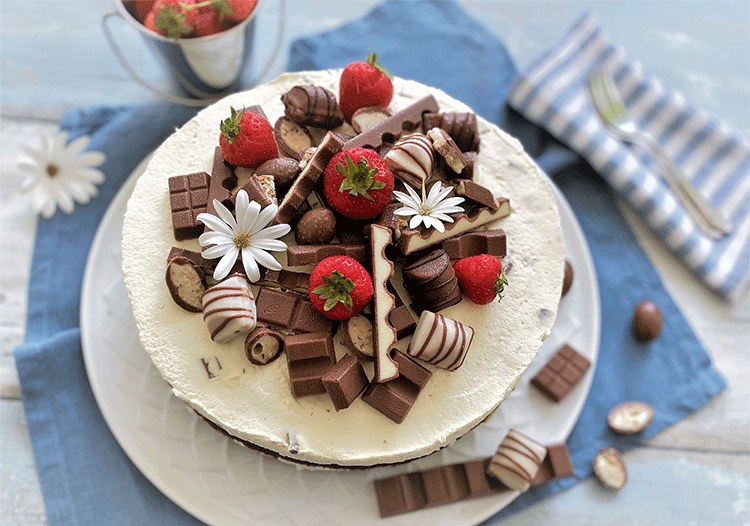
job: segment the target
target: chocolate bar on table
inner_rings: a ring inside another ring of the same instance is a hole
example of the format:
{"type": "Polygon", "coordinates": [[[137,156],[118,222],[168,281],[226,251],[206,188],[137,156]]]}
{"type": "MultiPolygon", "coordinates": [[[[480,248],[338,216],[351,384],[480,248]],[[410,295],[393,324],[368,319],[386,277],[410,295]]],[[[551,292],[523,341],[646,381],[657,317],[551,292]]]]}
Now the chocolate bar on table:
{"type": "Polygon", "coordinates": [[[308,333],[284,337],[284,345],[287,361],[292,393],[295,398],[326,392],[322,379],[336,362],[334,347],[331,332],[324,331],[322,332],[308,333]]]}
{"type": "Polygon", "coordinates": [[[490,230],[469,232],[443,241],[442,248],[448,257],[452,260],[458,260],[482,254],[487,254],[499,257],[503,257],[507,255],[506,233],[501,229],[494,229],[490,230]]]}
{"type": "Polygon", "coordinates": [[[529,381],[552,400],[558,403],[579,382],[590,366],[591,362],[568,344],[563,344],[536,375],[529,381]]]}
{"type": "Polygon", "coordinates": [[[258,316],[258,324],[265,325],[296,333],[317,332],[331,332],[333,327],[332,321],[317,312],[308,298],[300,294],[290,291],[285,291],[268,287],[260,287],[256,301],[258,316]]]}
{"type": "Polygon", "coordinates": [[[207,211],[209,192],[209,175],[205,172],[198,172],[189,174],[170,177],[168,183],[173,230],[175,239],[179,241],[198,237],[204,230],[204,225],[196,219],[199,214],[207,211]]]}
{"type": "Polygon", "coordinates": [[[327,257],[343,255],[351,257],[357,261],[364,264],[366,261],[366,245],[362,243],[337,243],[335,244],[313,245],[291,245],[287,247],[287,265],[291,267],[315,265],[327,257]]]}
{"type": "Polygon", "coordinates": [[[405,418],[432,374],[430,371],[403,353],[392,350],[392,359],[396,362],[398,369],[398,375],[395,379],[384,382],[370,382],[361,399],[395,422],[400,424],[405,418]]]}

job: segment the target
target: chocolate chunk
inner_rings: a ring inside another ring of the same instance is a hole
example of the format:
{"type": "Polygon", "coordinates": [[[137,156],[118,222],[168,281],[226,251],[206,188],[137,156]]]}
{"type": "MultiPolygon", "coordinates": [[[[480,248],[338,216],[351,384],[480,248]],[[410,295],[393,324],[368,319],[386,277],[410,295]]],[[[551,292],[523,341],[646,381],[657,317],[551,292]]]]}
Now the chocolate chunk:
{"type": "Polygon", "coordinates": [[[442,166],[445,176],[449,179],[473,179],[477,152],[462,152],[465,165],[464,169],[459,173],[457,173],[452,170],[446,165],[442,166]]]}
{"type": "Polygon", "coordinates": [[[425,310],[421,316],[407,351],[410,356],[423,360],[436,366],[450,371],[454,371],[461,366],[469,350],[474,334],[473,328],[447,317],[425,310]]]}
{"type": "Polygon", "coordinates": [[[204,271],[192,260],[183,256],[171,258],[168,263],[166,273],[166,281],[169,292],[176,304],[185,310],[198,313],[202,311],[202,303],[201,298],[206,289],[204,271]]]}
{"type": "Polygon", "coordinates": [[[636,306],[633,318],[632,325],[636,338],[642,342],[649,342],[659,336],[662,328],[663,318],[660,310],[654,302],[650,301],[643,301],[636,306]]]}
{"type": "Polygon", "coordinates": [[[298,124],[331,129],[341,125],[344,121],[344,117],[334,94],[326,89],[319,86],[303,85],[294,87],[280,98],[285,105],[285,116],[298,124]]]}
{"type": "Polygon", "coordinates": [[[296,239],[298,244],[303,245],[316,245],[328,243],[332,240],[336,233],[336,216],[330,209],[323,207],[319,207],[306,212],[300,219],[295,230],[296,239]]]}
{"type": "Polygon", "coordinates": [[[398,248],[406,256],[424,248],[461,234],[495,220],[508,216],[510,212],[510,204],[507,198],[498,198],[498,206],[496,210],[483,207],[478,207],[466,214],[454,214],[454,222],[445,225],[445,231],[441,233],[434,229],[429,229],[425,232],[409,229],[402,229],[398,242],[398,248]]]}
{"type": "Polygon", "coordinates": [[[286,194],[279,206],[279,212],[274,220],[274,224],[283,223],[289,223],[310,194],[334,154],[341,150],[343,142],[332,133],[328,132],[286,194]]]}
{"type": "Polygon", "coordinates": [[[261,117],[267,121],[268,121],[268,118],[264,111],[260,105],[253,105],[246,108],[244,110],[255,114],[261,117]]]}
{"type": "Polygon", "coordinates": [[[383,144],[383,142],[395,142],[401,135],[403,131],[416,129],[421,123],[422,116],[424,112],[434,112],[438,111],[438,106],[436,101],[432,95],[428,95],[412,104],[379,124],[363,132],[346,142],[342,149],[357,147],[366,147],[378,150],[383,144]]]}
{"type": "Polygon", "coordinates": [[[452,260],[458,260],[477,255],[486,254],[492,255],[498,257],[503,257],[507,255],[506,240],[506,233],[501,229],[494,229],[492,230],[469,232],[446,240],[442,243],[442,247],[448,257],[452,260]]]}
{"type": "Polygon", "coordinates": [[[422,125],[424,130],[429,130],[436,127],[440,128],[448,133],[462,152],[477,151],[479,147],[479,138],[476,115],[472,113],[424,113],[422,120],[422,125]]]}
{"type": "Polygon", "coordinates": [[[432,373],[414,360],[401,352],[393,350],[391,355],[398,368],[398,376],[392,380],[385,382],[372,381],[363,394],[361,399],[398,424],[403,422],[430,377],[432,373]]]}
{"type": "Polygon", "coordinates": [[[255,170],[255,174],[259,176],[268,175],[273,176],[277,197],[283,197],[286,192],[300,173],[301,169],[298,161],[292,158],[286,157],[280,157],[266,161],[255,170]]]}
{"type": "Polygon", "coordinates": [[[365,263],[366,259],[366,246],[361,243],[336,243],[338,244],[314,245],[291,245],[287,247],[287,263],[289,267],[315,265],[327,257],[343,255],[351,257],[361,263],[365,263]]]}
{"type": "Polygon", "coordinates": [[[565,443],[562,443],[546,447],[547,454],[536,475],[532,481],[531,485],[540,485],[551,481],[574,476],[574,471],[567,447],[565,443]]]}
{"type": "Polygon", "coordinates": [[[257,284],[260,285],[281,288],[298,292],[307,293],[309,285],[310,274],[291,271],[284,268],[279,271],[271,270],[266,270],[265,274],[257,284]]]}
{"type": "Polygon", "coordinates": [[[230,210],[233,210],[234,204],[231,199],[232,195],[232,190],[236,188],[237,184],[237,178],[233,170],[224,161],[220,147],[216,146],[215,150],[209,188],[207,212],[216,215],[215,208],[213,204],[214,200],[217,200],[230,210]]]}
{"type": "Polygon", "coordinates": [[[439,128],[432,128],[426,132],[433,144],[434,149],[440,154],[450,169],[456,173],[460,173],[466,168],[466,162],[461,151],[447,132],[439,128]]]}
{"type": "Polygon", "coordinates": [[[394,177],[419,190],[432,173],[435,163],[435,152],[430,139],[424,134],[415,133],[399,139],[383,158],[393,173],[394,177]]]}
{"type": "Polygon", "coordinates": [[[454,190],[457,195],[463,197],[472,202],[486,207],[492,210],[494,210],[499,204],[490,190],[483,186],[469,179],[460,179],[455,181],[454,190]]]}
{"type": "Polygon", "coordinates": [[[590,367],[590,361],[579,353],[568,344],[563,344],[536,375],[531,379],[530,383],[539,389],[553,401],[558,402],[575,386],[590,367]]]}
{"type": "Polygon", "coordinates": [[[385,108],[373,105],[371,106],[366,106],[358,109],[353,113],[351,121],[352,126],[357,133],[358,134],[363,132],[381,123],[390,117],[391,117],[391,112],[385,108]]]}
{"type": "Polygon", "coordinates": [[[400,202],[395,201],[388,204],[375,221],[376,224],[387,227],[394,232],[398,231],[403,227],[407,227],[407,222],[402,217],[395,214],[395,211],[404,206],[400,202]]]}
{"type": "Polygon", "coordinates": [[[260,287],[257,300],[258,323],[297,333],[331,331],[333,327],[332,322],[317,312],[307,297],[290,291],[284,291],[267,287],[260,287]]]}
{"type": "Polygon", "coordinates": [[[169,178],[168,183],[173,230],[175,239],[179,241],[198,237],[204,230],[203,224],[197,220],[198,213],[207,212],[209,193],[209,175],[205,172],[199,172],[190,174],[174,176],[169,178]]]}
{"type": "Polygon", "coordinates": [[[326,391],[329,395],[337,412],[350,406],[354,401],[364,390],[368,384],[368,380],[363,367],[357,358],[352,355],[346,355],[327,372],[322,378],[322,382],[326,391]]]}
{"type": "Polygon", "coordinates": [[[247,337],[245,341],[245,351],[247,359],[252,363],[256,365],[266,365],[276,359],[280,355],[284,348],[284,336],[278,331],[262,327],[256,327],[247,337]]]}
{"type": "Polygon", "coordinates": [[[493,456],[487,469],[487,473],[496,478],[507,487],[523,492],[527,491],[540,468],[547,453],[546,448],[527,436],[513,429],[510,429],[493,456]]]}
{"type": "Polygon", "coordinates": [[[390,312],[388,316],[388,320],[391,326],[393,326],[396,331],[397,340],[400,340],[413,333],[417,325],[411,313],[406,305],[400,305],[390,312]]]}
{"type": "Polygon", "coordinates": [[[250,201],[254,201],[258,203],[262,209],[273,203],[257,176],[253,174],[248,179],[241,188],[238,188],[231,193],[231,200],[232,206],[229,208],[233,209],[236,205],[236,198],[239,191],[243,190],[247,192],[250,201]]]}
{"type": "Polygon", "coordinates": [[[286,117],[280,117],[276,122],[274,126],[274,136],[280,152],[288,157],[301,160],[303,151],[316,145],[314,138],[307,128],[286,117]]]}
{"type": "Polygon", "coordinates": [[[561,297],[564,297],[569,291],[573,281],[574,275],[573,268],[569,260],[565,259],[565,263],[563,283],[561,297]]]}
{"type": "Polygon", "coordinates": [[[438,248],[408,259],[402,269],[403,284],[411,299],[415,310],[419,312],[426,310],[436,312],[460,302],[462,297],[459,285],[453,268],[448,257],[442,249],[438,248]]]}
{"type": "Polygon", "coordinates": [[[395,297],[388,289],[389,280],[394,274],[394,265],[385,255],[385,248],[391,241],[392,232],[385,227],[373,224],[370,231],[371,268],[373,281],[373,300],[374,308],[373,331],[373,339],[375,362],[375,382],[385,382],[394,378],[399,375],[398,364],[391,358],[390,349],[397,341],[396,329],[389,323],[388,316],[395,307],[395,297]]]}
{"type": "Polygon", "coordinates": [[[287,336],[284,340],[284,344],[292,393],[295,398],[326,392],[322,379],[336,362],[334,348],[331,333],[326,331],[287,336]]]}
{"type": "Polygon", "coordinates": [[[342,341],[347,348],[356,356],[360,359],[367,361],[374,360],[373,327],[371,320],[366,316],[360,313],[343,321],[341,325],[342,337],[342,341]]]}
{"type": "Polygon", "coordinates": [[[257,319],[256,303],[246,277],[240,274],[232,274],[222,281],[206,290],[202,297],[203,317],[212,339],[218,343],[225,343],[242,334],[248,333],[256,327],[257,319]]]}

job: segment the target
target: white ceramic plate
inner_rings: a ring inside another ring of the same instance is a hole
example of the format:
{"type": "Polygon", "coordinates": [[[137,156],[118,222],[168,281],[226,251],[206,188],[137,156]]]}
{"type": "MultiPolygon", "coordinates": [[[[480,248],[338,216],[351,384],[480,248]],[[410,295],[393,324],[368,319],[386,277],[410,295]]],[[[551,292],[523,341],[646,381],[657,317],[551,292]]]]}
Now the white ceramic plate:
{"type": "Polygon", "coordinates": [[[600,330],[600,304],[595,272],[587,244],[571,208],[558,189],[554,188],[561,214],[566,256],[576,271],[571,291],[562,299],[555,327],[515,389],[489,419],[454,444],[427,457],[403,465],[359,471],[307,470],[248,449],[218,433],[175,397],[140,344],[121,272],[121,234],[124,211],[137,179],[146,167],[147,158],[139,165],[112,202],[98,230],[91,249],[83,281],[81,308],[81,329],[84,360],[94,396],[110,429],[130,459],[157,488],[188,512],[210,525],[223,526],[255,524],[261,526],[316,524],[337,525],[405,525],[418,523],[457,526],[477,524],[508,505],[519,495],[515,491],[381,519],[372,483],[377,478],[492,455],[509,428],[514,428],[547,445],[564,442],[578,418],[590,386],[598,353],[600,330]],[[579,384],[559,403],[552,403],[528,383],[561,344],[568,342],[593,363],[579,384]]]}

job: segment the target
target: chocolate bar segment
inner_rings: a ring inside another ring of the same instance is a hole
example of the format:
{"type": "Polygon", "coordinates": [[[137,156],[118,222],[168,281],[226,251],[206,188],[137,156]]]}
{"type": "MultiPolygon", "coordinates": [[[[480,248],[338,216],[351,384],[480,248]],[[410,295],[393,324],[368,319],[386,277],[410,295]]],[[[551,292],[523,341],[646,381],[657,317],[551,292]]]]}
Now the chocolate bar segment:
{"type": "Polygon", "coordinates": [[[287,265],[291,267],[302,266],[315,265],[327,257],[344,255],[351,257],[357,261],[364,264],[366,261],[366,246],[362,243],[336,243],[338,244],[315,245],[291,245],[287,247],[287,265]]]}
{"type": "Polygon", "coordinates": [[[388,316],[388,320],[391,326],[393,326],[396,331],[396,336],[398,340],[400,340],[413,333],[417,324],[407,306],[402,304],[390,312],[388,316]]]}
{"type": "Polygon", "coordinates": [[[190,174],[174,176],[168,179],[169,192],[173,230],[175,239],[179,241],[198,237],[204,230],[203,224],[197,220],[198,214],[207,211],[209,191],[209,175],[204,171],[190,174]]]}
{"type": "Polygon", "coordinates": [[[426,310],[436,312],[460,302],[462,298],[459,284],[449,258],[442,249],[436,248],[416,258],[408,259],[402,270],[404,288],[409,293],[414,309],[419,312],[426,310]]]}
{"type": "Polygon", "coordinates": [[[322,382],[326,391],[329,395],[336,411],[348,408],[354,401],[364,390],[368,384],[368,380],[363,367],[357,358],[352,355],[346,355],[327,372],[322,378],[322,382]]]}
{"type": "Polygon", "coordinates": [[[384,382],[372,381],[363,394],[361,399],[398,424],[403,422],[430,377],[432,373],[414,360],[401,352],[393,350],[391,356],[398,369],[398,375],[395,379],[384,382]]]}
{"type": "Polygon", "coordinates": [[[445,162],[452,171],[456,173],[461,173],[466,167],[466,162],[461,151],[448,133],[440,128],[432,128],[426,132],[427,136],[431,139],[434,148],[442,157],[445,162]]]}
{"type": "Polygon", "coordinates": [[[260,285],[280,288],[303,293],[308,293],[310,274],[291,271],[286,269],[282,269],[278,271],[272,270],[267,270],[261,280],[257,283],[260,285]]]}
{"type": "Polygon", "coordinates": [[[536,387],[552,400],[558,402],[567,395],[570,391],[580,380],[591,365],[590,361],[579,353],[568,344],[564,344],[529,382],[536,387]]]}
{"type": "Polygon", "coordinates": [[[310,85],[303,85],[294,87],[282,96],[281,99],[285,107],[285,116],[298,124],[318,127],[333,128],[341,125],[344,120],[344,116],[333,93],[323,87],[310,85]]]}
{"type": "Polygon", "coordinates": [[[284,340],[284,346],[287,360],[292,393],[295,398],[326,392],[322,379],[336,362],[334,347],[330,331],[287,336],[284,340]]]}
{"type": "Polygon", "coordinates": [[[437,127],[443,129],[450,135],[462,152],[477,151],[479,147],[479,138],[476,115],[472,113],[427,113],[423,115],[422,123],[424,131],[437,127]]]}
{"type": "Polygon", "coordinates": [[[370,228],[370,249],[372,261],[373,295],[374,310],[373,329],[373,341],[375,364],[375,382],[385,382],[394,378],[399,375],[398,364],[390,357],[390,350],[397,340],[396,330],[389,322],[389,314],[395,307],[395,297],[388,289],[389,280],[394,274],[394,265],[385,255],[385,248],[391,242],[392,230],[374,223],[370,228]]]}
{"type": "Polygon", "coordinates": [[[238,181],[233,169],[225,163],[220,147],[216,146],[215,150],[209,188],[207,212],[216,215],[215,207],[213,203],[216,199],[231,211],[235,205],[232,201],[232,191],[236,186],[238,181]]]}
{"type": "Polygon", "coordinates": [[[273,203],[267,192],[263,187],[259,178],[254,174],[252,174],[243,185],[241,188],[235,188],[235,191],[232,191],[230,199],[232,204],[233,209],[236,205],[237,194],[242,190],[246,191],[247,194],[250,201],[256,201],[260,205],[261,209],[273,203]]]}
{"type": "Polygon", "coordinates": [[[331,332],[333,326],[332,321],[319,314],[314,308],[307,297],[290,291],[285,291],[267,287],[260,287],[256,302],[258,314],[258,323],[297,333],[320,332],[331,332]]]}
{"type": "Polygon", "coordinates": [[[454,189],[456,194],[478,204],[494,210],[499,204],[496,200],[492,192],[487,188],[477,183],[470,179],[461,179],[454,181],[454,189]]]}
{"type": "Polygon", "coordinates": [[[565,443],[561,443],[555,445],[547,446],[547,454],[537,474],[531,484],[534,485],[540,485],[555,480],[574,476],[574,471],[567,447],[565,443]]]}
{"type": "Polygon", "coordinates": [[[442,243],[442,247],[448,258],[454,261],[482,254],[487,254],[499,257],[503,257],[507,255],[507,245],[505,232],[501,229],[470,232],[446,240],[442,243]]]}
{"type": "Polygon", "coordinates": [[[343,149],[358,147],[366,147],[377,150],[386,142],[395,142],[401,135],[404,130],[413,130],[421,124],[423,112],[438,112],[437,102],[431,94],[414,103],[377,125],[352,138],[344,144],[343,149]]]}

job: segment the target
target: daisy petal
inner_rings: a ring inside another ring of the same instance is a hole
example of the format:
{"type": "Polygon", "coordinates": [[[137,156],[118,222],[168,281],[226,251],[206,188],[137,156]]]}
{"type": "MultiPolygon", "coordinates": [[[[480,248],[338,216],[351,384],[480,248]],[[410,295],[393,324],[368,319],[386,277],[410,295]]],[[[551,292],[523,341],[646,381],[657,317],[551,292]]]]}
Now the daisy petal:
{"type": "Polygon", "coordinates": [[[253,240],[256,236],[259,238],[264,238],[269,239],[281,237],[285,235],[290,232],[291,228],[289,224],[282,223],[265,228],[258,232],[253,236],[253,240]]]}
{"type": "Polygon", "coordinates": [[[409,223],[409,228],[411,229],[415,229],[424,221],[425,217],[425,216],[420,215],[416,215],[411,218],[411,219],[409,223]]]}
{"type": "Polygon", "coordinates": [[[75,157],[81,156],[80,155],[89,143],[90,139],[89,135],[82,135],[72,141],[67,145],[67,151],[75,157]]]}
{"type": "Polygon", "coordinates": [[[251,228],[248,230],[248,234],[252,236],[254,234],[262,229],[270,223],[273,218],[277,215],[278,211],[278,205],[270,204],[263,208],[260,212],[251,228]]]}
{"type": "Polygon", "coordinates": [[[231,238],[234,238],[234,233],[231,228],[218,217],[212,214],[206,212],[197,215],[196,219],[204,224],[205,226],[214,231],[220,232],[231,238]]]}
{"type": "Polygon", "coordinates": [[[198,240],[201,246],[205,247],[205,246],[221,244],[222,243],[233,243],[232,239],[222,232],[210,231],[205,232],[199,236],[198,240]]]}
{"type": "Polygon", "coordinates": [[[227,276],[236,261],[239,254],[239,250],[236,246],[232,246],[223,256],[217,265],[214,271],[214,278],[217,280],[221,280],[227,276]]]}
{"type": "Polygon", "coordinates": [[[231,242],[226,242],[224,243],[216,244],[202,251],[201,255],[206,259],[215,259],[219,257],[222,257],[231,251],[232,248],[236,248],[235,244],[231,242]]]}
{"type": "Polygon", "coordinates": [[[258,239],[253,239],[250,241],[250,245],[258,249],[269,251],[284,251],[287,249],[287,245],[282,241],[274,239],[260,238],[258,239]]]}
{"type": "Polygon", "coordinates": [[[406,216],[414,215],[418,213],[418,212],[411,208],[407,207],[403,207],[394,211],[393,213],[397,215],[406,216]]]}
{"type": "Polygon", "coordinates": [[[238,231],[236,220],[230,211],[218,200],[214,199],[213,203],[216,212],[219,217],[229,226],[233,233],[238,231]]]}
{"type": "Polygon", "coordinates": [[[256,282],[260,280],[260,271],[257,263],[252,255],[247,248],[242,250],[243,257],[242,258],[243,267],[248,278],[252,282],[256,282]]]}
{"type": "Polygon", "coordinates": [[[279,262],[272,256],[268,253],[263,250],[250,246],[243,250],[243,254],[247,251],[249,251],[257,262],[261,265],[269,269],[274,270],[281,270],[281,266],[279,262]]]}

